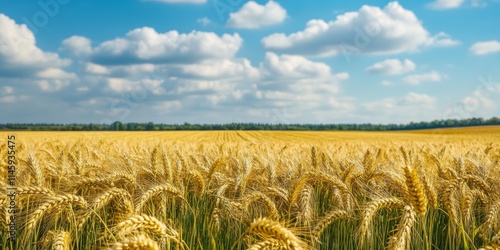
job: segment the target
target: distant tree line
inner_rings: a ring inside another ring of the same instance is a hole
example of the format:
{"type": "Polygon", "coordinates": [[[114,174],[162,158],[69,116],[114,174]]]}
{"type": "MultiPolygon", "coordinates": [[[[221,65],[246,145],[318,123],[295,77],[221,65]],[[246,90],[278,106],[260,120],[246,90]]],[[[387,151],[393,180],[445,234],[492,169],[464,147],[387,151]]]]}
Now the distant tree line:
{"type": "Polygon", "coordinates": [[[39,131],[162,131],[185,130],[285,130],[308,131],[321,131],[330,130],[337,131],[344,130],[367,131],[384,131],[407,130],[460,127],[473,126],[500,125],[500,118],[494,117],[489,119],[478,118],[474,118],[458,120],[454,119],[442,120],[436,120],[429,122],[413,122],[406,124],[330,124],[276,124],[254,123],[207,124],[191,124],[187,123],[181,124],[156,124],[152,122],[144,123],[123,123],[118,121],[111,124],[64,124],[42,123],[12,123],[0,124],[0,130],[16,130],[39,131]]]}

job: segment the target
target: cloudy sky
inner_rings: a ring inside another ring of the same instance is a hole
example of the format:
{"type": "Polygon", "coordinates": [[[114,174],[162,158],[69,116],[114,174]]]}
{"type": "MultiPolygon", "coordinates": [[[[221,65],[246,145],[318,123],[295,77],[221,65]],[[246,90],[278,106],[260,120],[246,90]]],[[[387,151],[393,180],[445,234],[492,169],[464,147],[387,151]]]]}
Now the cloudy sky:
{"type": "Polygon", "coordinates": [[[0,7],[0,122],[108,123],[112,122],[203,123],[255,122],[274,123],[401,123],[439,119],[500,116],[500,0],[367,1],[319,1],[171,0],[39,0],[2,0],[0,7]]]}

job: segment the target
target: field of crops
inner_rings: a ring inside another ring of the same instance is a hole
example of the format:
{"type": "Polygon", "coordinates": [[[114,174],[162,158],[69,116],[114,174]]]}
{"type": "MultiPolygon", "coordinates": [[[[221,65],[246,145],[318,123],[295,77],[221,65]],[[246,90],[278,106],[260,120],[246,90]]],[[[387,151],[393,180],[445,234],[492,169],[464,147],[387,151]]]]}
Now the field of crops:
{"type": "Polygon", "coordinates": [[[5,195],[0,196],[0,249],[9,249],[10,188],[8,181],[8,135],[15,135],[16,174],[15,187],[17,249],[306,249],[500,249],[500,127],[436,130],[417,132],[251,132],[231,131],[191,132],[0,132],[0,187],[5,195]]]}

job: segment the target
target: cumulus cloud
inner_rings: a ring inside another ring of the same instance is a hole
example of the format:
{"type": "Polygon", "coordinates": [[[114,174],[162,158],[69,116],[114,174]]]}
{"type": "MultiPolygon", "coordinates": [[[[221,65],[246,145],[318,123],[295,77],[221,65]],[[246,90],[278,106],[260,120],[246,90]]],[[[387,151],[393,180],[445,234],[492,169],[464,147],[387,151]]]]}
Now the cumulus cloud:
{"type": "Polygon", "coordinates": [[[499,41],[495,41],[491,40],[493,41],[478,42],[472,45],[469,50],[472,54],[477,55],[485,55],[493,53],[497,53],[500,52],[500,43],[499,41]]]}
{"type": "Polygon", "coordinates": [[[451,9],[460,7],[465,1],[466,0],[436,0],[436,1],[429,4],[427,6],[432,9],[451,9]]]}
{"type": "Polygon", "coordinates": [[[442,41],[442,36],[433,36],[423,27],[421,22],[412,11],[405,9],[397,2],[390,2],[382,9],[378,7],[364,5],[356,12],[348,12],[338,16],[334,21],[327,22],[323,20],[310,20],[305,30],[290,34],[276,33],[262,39],[262,43],[266,49],[280,51],[293,54],[325,56],[350,53],[377,54],[396,54],[404,52],[414,52],[425,46],[439,46],[452,45],[450,37],[443,37],[447,41],[442,41]]]}
{"type": "Polygon", "coordinates": [[[285,20],[287,15],[287,11],[277,3],[273,1],[269,1],[266,5],[260,5],[253,1],[249,1],[238,11],[234,13],[231,13],[228,21],[227,26],[236,28],[249,29],[253,29],[262,27],[281,23],[285,20]]]}
{"type": "Polygon", "coordinates": [[[415,63],[408,59],[401,61],[397,59],[388,59],[377,63],[367,68],[367,71],[374,74],[393,75],[395,75],[404,74],[415,70],[416,66],[415,63]]]}
{"type": "Polygon", "coordinates": [[[403,79],[406,83],[414,85],[417,85],[423,82],[440,82],[443,78],[443,77],[440,73],[436,71],[432,71],[427,73],[411,75],[404,78],[403,79]]]}
{"type": "MultiPolygon", "coordinates": [[[[121,74],[125,71],[129,71],[131,67],[141,66],[145,64],[101,66],[106,68],[108,75],[94,75],[94,86],[106,86],[106,93],[124,94],[136,91],[142,87],[155,94],[158,98],[148,95],[149,105],[154,105],[160,102],[169,101],[178,101],[181,105],[178,109],[187,110],[207,110],[215,108],[220,109],[226,107],[231,109],[258,110],[265,114],[270,108],[283,107],[292,107],[296,110],[307,110],[314,107],[322,109],[331,109],[340,110],[353,107],[343,98],[337,98],[340,82],[349,78],[348,74],[344,72],[334,74],[328,64],[311,61],[301,56],[291,55],[278,55],[269,51],[264,59],[257,68],[251,65],[250,60],[243,58],[209,59],[194,63],[184,64],[159,64],[153,65],[154,71],[149,74],[155,79],[162,79],[154,84],[146,86],[144,79],[145,74],[121,74]]],[[[143,68],[138,71],[147,71],[143,68]]],[[[95,64],[88,67],[94,68],[95,64]]]]}
{"type": "Polygon", "coordinates": [[[28,77],[38,73],[40,71],[55,67],[63,67],[69,65],[72,61],[61,59],[57,53],[45,52],[37,47],[35,37],[32,31],[31,32],[25,24],[18,24],[7,16],[0,13],[0,73],[2,76],[23,77],[28,77]]]}
{"type": "Polygon", "coordinates": [[[108,87],[111,91],[120,93],[124,92],[128,92],[132,91],[133,87],[133,82],[129,80],[122,78],[113,78],[109,77],[111,78],[107,78],[107,83],[108,87]]]}
{"type": "Polygon", "coordinates": [[[82,36],[77,36],[75,35],[63,40],[61,50],[65,50],[68,51],[74,55],[78,56],[81,55],[85,55],[90,54],[92,50],[91,43],[90,39],[87,38],[82,36]]]}
{"type": "Polygon", "coordinates": [[[330,75],[330,67],[323,63],[314,62],[307,59],[301,56],[291,55],[282,55],[280,56],[274,53],[268,52],[263,63],[261,64],[261,68],[264,72],[269,78],[280,78],[284,77],[296,79],[305,79],[313,77],[324,77],[330,75]]]}
{"type": "Polygon", "coordinates": [[[339,86],[340,82],[349,78],[348,74],[344,72],[334,74],[329,66],[323,63],[315,62],[309,60],[301,56],[293,55],[278,55],[268,51],[264,60],[260,64],[259,69],[261,73],[260,79],[254,87],[254,90],[247,93],[257,106],[274,107],[290,107],[297,111],[315,108],[340,108],[350,106],[331,100],[339,91],[339,86]]]}
{"type": "Polygon", "coordinates": [[[243,40],[238,34],[225,34],[219,37],[216,33],[195,31],[187,34],[181,34],[174,30],[164,33],[158,33],[153,28],[147,27],[143,27],[128,32],[125,37],[107,41],[94,48],[90,59],[95,63],[103,65],[131,64],[146,63],[191,63],[207,59],[232,57],[241,47],[243,40]]]}

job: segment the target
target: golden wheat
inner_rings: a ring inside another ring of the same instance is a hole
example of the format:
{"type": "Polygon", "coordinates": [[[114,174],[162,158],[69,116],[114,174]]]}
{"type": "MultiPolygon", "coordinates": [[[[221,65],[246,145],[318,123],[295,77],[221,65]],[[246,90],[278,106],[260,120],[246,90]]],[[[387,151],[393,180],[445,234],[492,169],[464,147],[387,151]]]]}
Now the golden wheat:
{"type": "Polygon", "coordinates": [[[397,198],[385,198],[383,199],[375,200],[368,203],[365,208],[362,217],[361,225],[360,225],[358,234],[361,239],[360,243],[362,244],[366,235],[366,234],[369,229],[374,216],[379,209],[386,208],[402,208],[405,204],[401,199],[397,198]]]}
{"type": "Polygon", "coordinates": [[[348,217],[348,215],[347,211],[341,210],[334,210],[336,211],[331,211],[329,212],[321,218],[319,220],[315,226],[312,231],[312,235],[315,239],[319,240],[319,238],[328,225],[329,225],[334,221],[339,219],[343,219],[348,217]]]}
{"type": "Polygon", "coordinates": [[[409,249],[409,245],[411,233],[412,228],[415,221],[416,212],[415,212],[413,207],[409,206],[404,207],[405,212],[403,216],[396,229],[395,235],[390,237],[387,249],[390,250],[402,250],[409,249]]]}
{"type": "Polygon", "coordinates": [[[408,167],[404,168],[406,184],[408,192],[408,195],[410,202],[414,207],[416,212],[421,216],[425,215],[427,207],[427,199],[424,193],[424,189],[418,177],[415,169],[411,169],[408,167]]]}
{"type": "Polygon", "coordinates": [[[127,238],[121,242],[114,243],[112,247],[109,249],[116,250],[160,250],[158,243],[149,237],[143,234],[140,234],[136,236],[131,236],[127,238]]]}
{"type": "Polygon", "coordinates": [[[263,239],[271,239],[279,241],[279,243],[288,248],[295,250],[304,249],[305,243],[297,237],[294,233],[282,225],[278,222],[270,220],[266,218],[261,218],[253,221],[247,231],[248,233],[257,235],[263,239]]]}
{"type": "MultiPolygon", "coordinates": [[[[7,242],[9,224],[13,211],[10,205],[16,203],[19,212],[17,217],[18,249],[73,249],[92,250],[100,247],[114,249],[383,249],[496,249],[499,245],[500,177],[498,170],[500,150],[499,132],[482,134],[428,135],[426,131],[393,133],[321,132],[218,131],[214,132],[76,133],[19,133],[22,140],[16,154],[18,158],[15,199],[5,195],[0,197],[0,238],[0,245],[7,242]]],[[[0,176],[8,176],[6,147],[0,147],[0,176]]],[[[6,194],[8,186],[6,177],[0,183],[0,190],[6,194]]]]}
{"type": "Polygon", "coordinates": [[[51,210],[55,210],[58,211],[66,205],[69,204],[75,204],[83,208],[87,208],[87,201],[83,197],[70,194],[59,195],[50,197],[47,201],[38,207],[34,212],[30,214],[30,217],[26,225],[27,230],[32,230],[40,219],[51,210]]]}
{"type": "Polygon", "coordinates": [[[181,192],[176,188],[168,183],[163,183],[165,184],[158,185],[153,187],[148,190],[141,196],[136,204],[135,209],[136,212],[140,211],[145,204],[153,197],[159,194],[164,193],[169,194],[175,196],[180,196],[181,192]]]}

